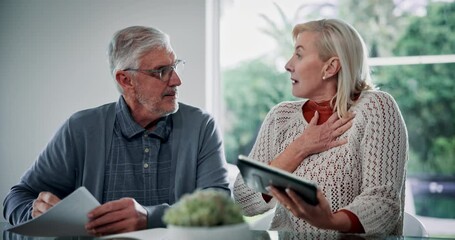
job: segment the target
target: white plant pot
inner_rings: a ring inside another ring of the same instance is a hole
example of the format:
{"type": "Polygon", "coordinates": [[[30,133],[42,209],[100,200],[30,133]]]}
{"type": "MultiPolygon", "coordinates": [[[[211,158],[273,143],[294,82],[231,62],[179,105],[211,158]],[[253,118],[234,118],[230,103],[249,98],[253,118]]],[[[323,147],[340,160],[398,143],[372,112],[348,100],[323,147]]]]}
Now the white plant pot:
{"type": "Polygon", "coordinates": [[[167,226],[168,230],[165,239],[168,240],[183,240],[181,239],[190,240],[210,240],[214,239],[219,240],[223,240],[242,239],[249,240],[252,238],[252,234],[247,223],[237,224],[213,227],[184,227],[172,225],[167,226]]]}

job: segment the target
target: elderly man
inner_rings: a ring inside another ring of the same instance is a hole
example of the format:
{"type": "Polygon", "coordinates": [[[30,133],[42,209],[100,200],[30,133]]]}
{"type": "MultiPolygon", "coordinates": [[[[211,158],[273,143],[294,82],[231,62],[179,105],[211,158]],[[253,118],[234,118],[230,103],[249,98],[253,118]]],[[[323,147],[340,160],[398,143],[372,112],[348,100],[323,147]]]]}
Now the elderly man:
{"type": "Polygon", "coordinates": [[[33,165],[22,177],[19,183],[12,187],[4,202],[4,216],[12,224],[18,224],[42,214],[80,186],[84,186],[103,204],[88,213],[89,222],[85,225],[88,232],[95,235],[103,235],[164,226],[161,218],[165,210],[183,195],[196,189],[215,188],[229,193],[226,165],[221,138],[212,117],[200,109],[177,102],[178,94],[177,88],[182,83],[178,73],[185,62],[176,58],[167,35],[154,28],[135,26],[118,31],[114,36],[109,46],[109,56],[111,72],[121,93],[119,101],[76,113],[65,122],[33,165]]]}

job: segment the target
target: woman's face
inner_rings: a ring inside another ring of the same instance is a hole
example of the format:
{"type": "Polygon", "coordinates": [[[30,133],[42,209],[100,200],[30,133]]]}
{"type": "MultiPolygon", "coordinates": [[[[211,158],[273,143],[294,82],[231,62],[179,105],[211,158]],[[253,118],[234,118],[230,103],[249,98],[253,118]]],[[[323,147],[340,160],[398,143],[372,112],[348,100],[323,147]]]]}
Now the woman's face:
{"type": "Polygon", "coordinates": [[[333,79],[323,79],[325,62],[320,59],[318,50],[316,48],[315,44],[318,39],[318,33],[314,32],[305,31],[298,34],[295,44],[295,52],[285,66],[286,70],[291,73],[292,87],[292,94],[297,97],[302,98],[307,98],[317,102],[329,100],[336,94],[336,81],[334,88],[333,79]]]}

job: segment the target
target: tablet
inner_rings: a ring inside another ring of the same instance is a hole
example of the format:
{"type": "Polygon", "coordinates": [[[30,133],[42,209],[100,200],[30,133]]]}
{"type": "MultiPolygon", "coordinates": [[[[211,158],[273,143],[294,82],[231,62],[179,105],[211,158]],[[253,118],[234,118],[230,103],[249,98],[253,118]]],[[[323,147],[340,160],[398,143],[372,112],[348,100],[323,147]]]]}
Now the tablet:
{"type": "Polygon", "coordinates": [[[242,155],[238,155],[237,165],[244,180],[248,187],[262,193],[269,194],[265,187],[271,185],[283,191],[287,188],[294,190],[303,200],[309,204],[314,205],[318,205],[317,194],[317,186],[315,183],[311,182],[285,171],[265,164],[242,155]]]}

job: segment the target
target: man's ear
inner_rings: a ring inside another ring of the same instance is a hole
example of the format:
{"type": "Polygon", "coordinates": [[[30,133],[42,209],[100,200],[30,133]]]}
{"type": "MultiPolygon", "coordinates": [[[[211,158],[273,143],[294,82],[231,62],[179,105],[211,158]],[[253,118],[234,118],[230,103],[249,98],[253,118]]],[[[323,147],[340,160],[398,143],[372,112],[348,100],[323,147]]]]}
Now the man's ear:
{"type": "Polygon", "coordinates": [[[121,70],[117,70],[115,73],[115,78],[118,84],[124,91],[129,88],[132,87],[132,80],[130,76],[125,71],[121,70]]]}
{"type": "Polygon", "coordinates": [[[324,79],[326,79],[336,75],[339,71],[341,69],[341,65],[338,57],[331,57],[328,61],[327,59],[324,69],[324,75],[323,73],[324,79]]]}

